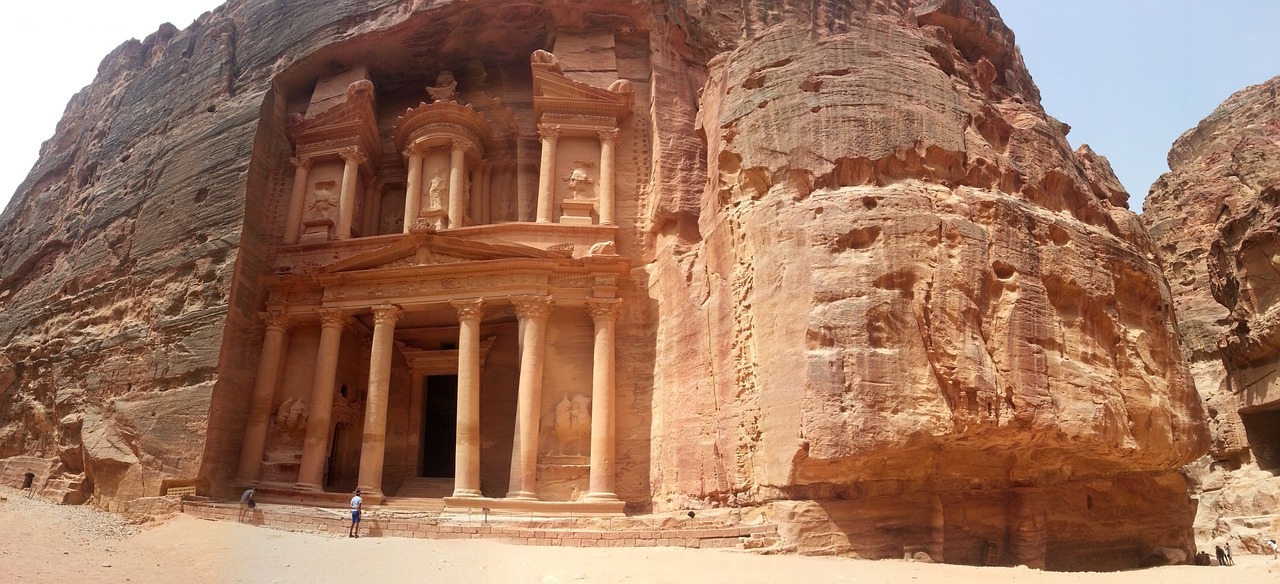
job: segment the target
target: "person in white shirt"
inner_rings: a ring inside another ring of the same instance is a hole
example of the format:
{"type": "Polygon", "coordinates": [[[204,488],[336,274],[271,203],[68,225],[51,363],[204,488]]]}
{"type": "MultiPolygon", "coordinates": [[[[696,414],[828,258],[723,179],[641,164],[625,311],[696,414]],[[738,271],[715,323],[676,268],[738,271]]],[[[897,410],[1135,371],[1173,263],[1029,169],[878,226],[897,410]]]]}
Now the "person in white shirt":
{"type": "Polygon", "coordinates": [[[358,538],[358,530],[361,519],[362,504],[363,500],[361,496],[361,491],[357,487],[350,502],[352,523],[349,532],[349,537],[354,538],[358,538]]]}

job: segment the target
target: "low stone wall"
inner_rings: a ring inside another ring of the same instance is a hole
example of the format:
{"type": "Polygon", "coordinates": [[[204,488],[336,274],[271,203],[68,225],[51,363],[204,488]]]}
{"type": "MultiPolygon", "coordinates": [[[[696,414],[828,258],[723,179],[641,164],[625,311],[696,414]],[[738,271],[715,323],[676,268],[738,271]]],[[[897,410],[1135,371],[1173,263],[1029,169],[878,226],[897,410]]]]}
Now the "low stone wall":
{"type": "MultiPolygon", "coordinates": [[[[718,526],[698,525],[688,529],[666,527],[655,529],[601,529],[528,526],[526,520],[519,520],[520,526],[509,518],[484,522],[478,515],[474,521],[465,523],[443,518],[431,513],[393,512],[379,510],[364,512],[361,533],[376,537],[400,537],[438,539],[494,539],[510,544],[579,547],[642,547],[665,546],[695,548],[729,548],[758,549],[771,548],[780,542],[776,527],[768,524],[747,526],[718,526]]],[[[347,510],[260,504],[251,512],[239,509],[238,504],[186,502],[182,512],[203,519],[241,522],[280,530],[340,534],[345,534],[351,524],[347,510]]]]}

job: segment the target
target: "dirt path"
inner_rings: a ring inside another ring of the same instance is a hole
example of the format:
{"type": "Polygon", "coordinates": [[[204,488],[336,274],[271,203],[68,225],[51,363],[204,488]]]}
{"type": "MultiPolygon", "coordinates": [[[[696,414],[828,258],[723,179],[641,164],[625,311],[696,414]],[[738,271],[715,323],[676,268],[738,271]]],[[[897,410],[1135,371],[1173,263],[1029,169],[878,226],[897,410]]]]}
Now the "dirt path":
{"type": "Polygon", "coordinates": [[[344,534],[308,534],[283,532],[230,522],[205,521],[181,515],[133,526],[120,516],[83,507],[59,506],[24,497],[14,489],[0,489],[0,542],[0,582],[188,584],[257,583],[356,583],[405,582],[549,584],[562,583],[659,583],[740,584],[788,582],[819,583],[943,582],[947,584],[1122,584],[1206,584],[1226,577],[1231,584],[1280,583],[1280,561],[1258,556],[1241,556],[1234,567],[1171,567],[1120,573],[1055,573],[1019,568],[982,568],[897,561],[868,561],[826,557],[762,556],[744,552],[674,548],[575,548],[515,546],[487,540],[430,540],[369,537],[349,540],[344,534]]]}

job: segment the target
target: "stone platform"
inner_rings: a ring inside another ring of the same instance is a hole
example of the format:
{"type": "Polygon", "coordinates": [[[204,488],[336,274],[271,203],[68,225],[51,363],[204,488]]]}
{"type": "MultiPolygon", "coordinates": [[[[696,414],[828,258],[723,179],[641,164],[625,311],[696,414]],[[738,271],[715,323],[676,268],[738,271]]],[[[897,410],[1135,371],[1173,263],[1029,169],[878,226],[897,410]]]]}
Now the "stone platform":
{"type": "MultiPolygon", "coordinates": [[[[542,518],[508,515],[488,515],[476,512],[470,516],[394,510],[378,508],[365,511],[362,517],[362,532],[368,536],[437,539],[494,539],[510,544],[579,547],[642,547],[665,546],[695,548],[776,549],[781,539],[774,524],[724,525],[721,519],[685,519],[665,516],[542,518]]],[[[348,510],[305,506],[260,503],[252,512],[241,510],[238,503],[186,502],[183,513],[208,520],[237,521],[280,530],[331,534],[344,537],[350,525],[348,510]]]]}

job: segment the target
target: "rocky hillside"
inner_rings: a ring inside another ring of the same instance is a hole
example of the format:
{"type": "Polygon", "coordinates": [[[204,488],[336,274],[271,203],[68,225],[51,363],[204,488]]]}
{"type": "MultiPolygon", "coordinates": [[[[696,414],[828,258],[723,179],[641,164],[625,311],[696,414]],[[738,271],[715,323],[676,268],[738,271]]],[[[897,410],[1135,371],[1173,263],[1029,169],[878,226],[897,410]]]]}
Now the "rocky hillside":
{"type": "Polygon", "coordinates": [[[1171,171],[1154,183],[1142,217],[1158,246],[1172,290],[1186,354],[1199,391],[1207,402],[1212,439],[1211,455],[1193,467],[1201,502],[1195,530],[1202,541],[1230,538],[1257,552],[1262,541],[1274,537],[1280,498],[1280,405],[1280,302],[1280,281],[1276,281],[1280,254],[1280,83],[1280,76],[1236,93],[1175,142],[1168,158],[1171,171]]]}
{"type": "Polygon", "coordinates": [[[628,198],[633,284],[647,300],[640,325],[621,335],[650,342],[619,357],[638,373],[621,406],[648,424],[627,426],[620,480],[647,510],[726,505],[767,505],[803,551],[892,558],[916,550],[953,563],[983,563],[995,543],[1002,563],[1063,568],[1129,567],[1164,548],[1192,549],[1186,485],[1176,470],[1207,450],[1204,413],[1182,356],[1170,295],[1152,244],[1103,157],[1067,146],[1068,127],[1045,113],[1010,32],[987,0],[701,1],[538,2],[513,6],[501,0],[337,3],[233,0],[181,32],[168,26],[107,56],[93,85],[78,95],[0,223],[0,351],[11,363],[0,399],[0,456],[6,483],[27,472],[51,478],[45,494],[115,506],[179,481],[226,493],[236,461],[262,329],[257,281],[283,231],[283,201],[263,197],[290,179],[288,139],[263,120],[281,120],[291,91],[313,82],[333,58],[362,55],[386,68],[413,69],[394,50],[480,51],[515,61],[503,39],[536,37],[546,50],[582,31],[613,32],[632,64],[651,148],[628,198]]]}

